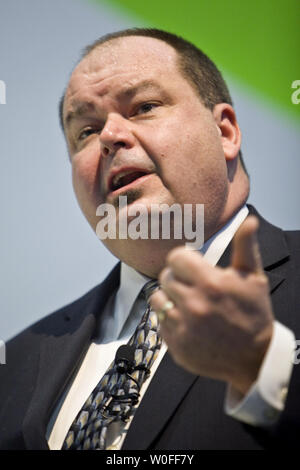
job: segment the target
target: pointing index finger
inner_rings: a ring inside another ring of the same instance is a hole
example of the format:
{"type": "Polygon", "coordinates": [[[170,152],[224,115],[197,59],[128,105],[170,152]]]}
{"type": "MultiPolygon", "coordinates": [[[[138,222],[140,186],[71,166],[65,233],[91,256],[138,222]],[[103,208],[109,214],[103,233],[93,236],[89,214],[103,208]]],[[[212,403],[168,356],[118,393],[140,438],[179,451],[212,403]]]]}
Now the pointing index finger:
{"type": "Polygon", "coordinates": [[[247,217],[236,233],[233,240],[233,245],[232,266],[236,269],[248,272],[259,273],[263,272],[263,267],[257,239],[257,232],[259,224],[257,217],[250,215],[252,216],[247,217]]]}

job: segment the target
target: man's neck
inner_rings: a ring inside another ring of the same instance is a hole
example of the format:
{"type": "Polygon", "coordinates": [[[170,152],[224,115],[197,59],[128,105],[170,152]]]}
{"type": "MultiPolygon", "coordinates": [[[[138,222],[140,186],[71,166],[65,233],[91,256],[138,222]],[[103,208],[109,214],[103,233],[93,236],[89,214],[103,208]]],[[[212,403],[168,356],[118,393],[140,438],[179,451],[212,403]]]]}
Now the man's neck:
{"type": "MultiPolygon", "coordinates": [[[[232,239],[237,230],[247,216],[249,211],[245,204],[226,224],[205,242],[199,250],[212,265],[218,264],[217,263],[232,239]]],[[[162,252],[159,259],[158,254],[153,247],[153,254],[152,259],[153,265],[146,263],[141,264],[141,268],[134,266],[127,266],[128,268],[136,271],[144,277],[157,279],[161,270],[165,267],[165,263],[162,252]],[[154,262],[158,259],[158,263],[154,262]]],[[[160,246],[158,243],[158,249],[160,246]]]]}

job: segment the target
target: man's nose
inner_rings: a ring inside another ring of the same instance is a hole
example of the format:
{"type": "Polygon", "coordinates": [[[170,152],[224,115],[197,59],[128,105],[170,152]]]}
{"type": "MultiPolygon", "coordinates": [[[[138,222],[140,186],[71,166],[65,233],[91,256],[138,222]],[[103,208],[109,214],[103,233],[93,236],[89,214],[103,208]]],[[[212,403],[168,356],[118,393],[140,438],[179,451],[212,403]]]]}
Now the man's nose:
{"type": "Polygon", "coordinates": [[[134,137],[130,128],[128,121],[123,117],[115,113],[108,116],[106,123],[99,136],[102,154],[105,156],[113,155],[118,149],[123,147],[130,149],[134,144],[134,137]]]}

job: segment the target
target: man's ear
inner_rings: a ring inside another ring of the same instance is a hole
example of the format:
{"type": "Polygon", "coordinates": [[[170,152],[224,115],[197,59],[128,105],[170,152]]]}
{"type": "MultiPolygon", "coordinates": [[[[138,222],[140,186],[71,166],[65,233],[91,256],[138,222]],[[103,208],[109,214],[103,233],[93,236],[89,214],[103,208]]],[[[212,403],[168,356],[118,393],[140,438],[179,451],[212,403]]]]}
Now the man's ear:
{"type": "Polygon", "coordinates": [[[236,117],[234,110],[230,104],[224,103],[220,103],[214,106],[213,114],[221,140],[225,157],[227,161],[233,160],[238,156],[241,145],[241,132],[239,126],[237,122],[236,117]]]}

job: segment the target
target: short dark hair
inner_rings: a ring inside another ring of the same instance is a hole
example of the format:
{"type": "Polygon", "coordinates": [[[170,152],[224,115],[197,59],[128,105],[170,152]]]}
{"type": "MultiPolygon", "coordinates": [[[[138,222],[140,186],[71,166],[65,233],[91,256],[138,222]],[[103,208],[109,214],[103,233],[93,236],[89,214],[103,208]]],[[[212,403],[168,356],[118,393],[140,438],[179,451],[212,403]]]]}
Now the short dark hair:
{"type": "MultiPolygon", "coordinates": [[[[81,60],[92,52],[97,47],[112,40],[130,36],[141,36],[159,39],[173,47],[177,53],[178,57],[178,66],[180,71],[186,80],[190,83],[197,93],[202,102],[208,109],[212,110],[216,104],[225,102],[233,106],[233,102],[226,84],[221,73],[209,57],[192,43],[175,34],[154,28],[131,28],[107,34],[103,36],[84,48],[83,52],[80,59],[81,60]]],[[[64,131],[63,118],[63,112],[64,94],[60,101],[59,106],[60,124],[64,131]]],[[[248,175],[243,159],[240,150],[240,160],[244,170],[248,175]]]]}

